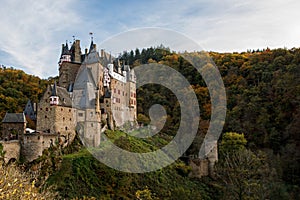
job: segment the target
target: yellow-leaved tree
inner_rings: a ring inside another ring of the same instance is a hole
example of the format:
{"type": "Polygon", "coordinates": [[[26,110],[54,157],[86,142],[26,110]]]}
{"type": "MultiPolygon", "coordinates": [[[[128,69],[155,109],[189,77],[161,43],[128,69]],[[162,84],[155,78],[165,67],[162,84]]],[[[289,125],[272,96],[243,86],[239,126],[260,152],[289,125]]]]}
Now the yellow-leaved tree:
{"type": "Polygon", "coordinates": [[[16,165],[12,164],[8,165],[4,164],[3,158],[4,156],[3,147],[1,143],[0,146],[0,199],[12,199],[19,200],[17,199],[28,200],[35,200],[46,199],[53,199],[55,198],[55,194],[48,190],[46,191],[47,190],[40,192],[39,190],[35,185],[35,181],[30,181],[31,177],[27,174],[26,173],[21,171],[16,165]]]}

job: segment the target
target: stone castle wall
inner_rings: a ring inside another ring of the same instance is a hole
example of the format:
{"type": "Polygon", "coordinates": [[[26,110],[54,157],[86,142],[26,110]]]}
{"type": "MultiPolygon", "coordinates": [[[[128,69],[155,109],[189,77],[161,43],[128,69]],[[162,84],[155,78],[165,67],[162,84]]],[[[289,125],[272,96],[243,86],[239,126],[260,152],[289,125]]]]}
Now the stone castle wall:
{"type": "MultiPolygon", "coordinates": [[[[50,90],[49,86],[46,92],[38,105],[37,118],[37,131],[46,132],[44,133],[60,134],[60,135],[65,137],[66,138],[71,142],[75,137],[76,114],[76,110],[74,108],[56,105],[50,105],[49,98],[51,94],[50,90]]],[[[64,101],[64,99],[59,99],[59,101],[64,101]]]]}
{"type": "Polygon", "coordinates": [[[136,95],[135,84],[130,82],[128,82],[124,83],[115,79],[112,79],[111,82],[112,93],[112,97],[111,108],[116,125],[117,126],[122,126],[125,122],[130,121],[135,121],[136,117],[136,95]]]}
{"type": "Polygon", "coordinates": [[[200,178],[204,176],[208,176],[209,174],[209,160],[207,159],[202,159],[197,158],[189,160],[189,165],[192,169],[189,175],[191,177],[200,178]]]}
{"type": "Polygon", "coordinates": [[[190,174],[191,177],[195,177],[200,178],[204,176],[208,176],[208,175],[213,177],[214,175],[214,167],[216,163],[218,160],[218,145],[217,140],[212,140],[214,141],[207,141],[202,144],[203,146],[204,144],[204,153],[205,155],[200,158],[201,157],[192,159],[190,157],[189,160],[189,165],[191,166],[192,170],[190,174]]]}
{"type": "Polygon", "coordinates": [[[25,133],[26,124],[24,123],[3,123],[2,126],[2,134],[1,138],[3,138],[5,140],[9,140],[11,134],[17,134],[19,138],[20,135],[21,137],[21,134],[25,133]]]}
{"type": "Polygon", "coordinates": [[[0,142],[3,146],[3,150],[5,153],[4,158],[4,162],[7,163],[12,159],[19,160],[20,156],[21,147],[19,141],[20,140],[12,140],[10,141],[0,141],[0,142]]]}
{"type": "Polygon", "coordinates": [[[95,147],[100,145],[100,140],[101,134],[100,129],[101,131],[101,114],[97,113],[95,109],[87,109],[85,110],[77,110],[77,123],[78,123],[76,128],[78,132],[80,137],[83,141],[86,146],[91,147],[95,147]]]}
{"type": "Polygon", "coordinates": [[[25,134],[24,137],[23,141],[21,143],[21,154],[23,157],[25,161],[29,161],[30,162],[36,159],[40,156],[41,156],[44,149],[48,149],[51,145],[56,145],[56,142],[58,138],[57,134],[46,134],[34,133],[32,134],[25,134]]]}

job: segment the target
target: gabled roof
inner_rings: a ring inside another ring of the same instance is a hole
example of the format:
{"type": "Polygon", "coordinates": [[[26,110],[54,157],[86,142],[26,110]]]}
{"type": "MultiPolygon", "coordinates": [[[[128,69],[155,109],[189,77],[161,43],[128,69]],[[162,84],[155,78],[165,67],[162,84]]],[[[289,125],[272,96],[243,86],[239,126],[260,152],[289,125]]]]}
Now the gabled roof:
{"type": "Polygon", "coordinates": [[[24,109],[24,113],[26,117],[27,115],[30,119],[35,120],[36,120],[35,106],[31,101],[30,99],[29,99],[24,109]]]}
{"type": "Polygon", "coordinates": [[[94,49],[93,47],[85,57],[83,63],[84,64],[91,64],[100,62],[100,58],[99,54],[96,49],[94,46],[94,49]]]}
{"type": "Polygon", "coordinates": [[[57,86],[57,97],[58,95],[60,99],[59,103],[60,101],[59,105],[68,107],[72,107],[72,101],[68,92],[66,88],[61,87],[57,86]]]}
{"type": "Polygon", "coordinates": [[[68,92],[66,88],[55,85],[55,87],[54,88],[54,84],[52,85],[48,85],[47,90],[44,95],[45,95],[41,101],[43,101],[44,98],[48,99],[51,96],[58,96],[59,98],[59,105],[61,106],[72,107],[72,101],[68,92]],[[55,92],[55,93],[52,92],[56,91],[55,92]]]}
{"type": "Polygon", "coordinates": [[[6,114],[3,120],[2,119],[2,123],[25,123],[27,122],[25,117],[24,113],[6,113],[6,114]]]}
{"type": "Polygon", "coordinates": [[[90,83],[95,87],[97,86],[96,81],[94,79],[91,69],[85,66],[81,66],[81,68],[79,72],[78,73],[76,80],[74,84],[73,89],[77,90],[80,89],[85,89],[86,85],[86,83],[90,83]]]}

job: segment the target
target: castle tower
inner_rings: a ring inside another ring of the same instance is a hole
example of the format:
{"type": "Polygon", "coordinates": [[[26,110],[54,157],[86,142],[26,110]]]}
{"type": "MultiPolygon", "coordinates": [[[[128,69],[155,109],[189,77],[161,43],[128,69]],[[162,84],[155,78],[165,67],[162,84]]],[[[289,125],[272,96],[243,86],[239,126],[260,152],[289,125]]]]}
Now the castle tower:
{"type": "Polygon", "coordinates": [[[71,54],[71,58],[72,62],[77,63],[81,63],[82,61],[81,57],[81,53],[80,40],[75,40],[73,43],[73,44],[70,50],[71,54]]]}
{"type": "Polygon", "coordinates": [[[94,147],[99,146],[100,142],[101,128],[101,117],[99,101],[99,90],[97,89],[97,85],[92,72],[94,70],[88,65],[83,65],[76,80],[74,87],[73,94],[73,105],[76,109],[77,115],[76,120],[77,124],[76,129],[80,137],[85,145],[89,147],[94,147]]]}
{"type": "Polygon", "coordinates": [[[64,62],[71,62],[71,52],[70,52],[68,47],[68,43],[66,42],[65,46],[63,43],[62,45],[61,56],[59,61],[59,65],[60,65],[64,62]]]}
{"type": "Polygon", "coordinates": [[[134,121],[137,119],[136,108],[137,110],[136,91],[136,76],[133,69],[132,71],[130,68],[130,66],[126,65],[124,66],[124,70],[126,70],[127,82],[127,89],[129,92],[128,99],[127,101],[129,102],[128,106],[129,108],[130,118],[133,122],[134,121]]]}
{"type": "Polygon", "coordinates": [[[49,85],[46,91],[40,101],[38,105],[37,120],[37,124],[36,131],[52,134],[59,134],[69,141],[73,140],[75,136],[75,111],[72,107],[72,101],[66,88],[60,87],[55,83],[53,85],[49,85]]]}
{"type": "Polygon", "coordinates": [[[70,49],[68,48],[68,44],[62,44],[62,49],[61,56],[59,62],[59,78],[58,85],[67,89],[69,91],[67,92],[72,92],[72,87],[74,83],[79,69],[82,62],[82,58],[80,44],[80,40],[75,40],[77,41],[74,41],[70,49]]]}

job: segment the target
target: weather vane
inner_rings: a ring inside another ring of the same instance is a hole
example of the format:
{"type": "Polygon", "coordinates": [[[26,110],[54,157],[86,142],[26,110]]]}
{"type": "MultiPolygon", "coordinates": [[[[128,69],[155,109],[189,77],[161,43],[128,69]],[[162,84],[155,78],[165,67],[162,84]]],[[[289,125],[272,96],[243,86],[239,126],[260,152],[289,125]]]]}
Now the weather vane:
{"type": "Polygon", "coordinates": [[[91,41],[93,41],[93,33],[91,32],[88,34],[91,35],[91,41]]]}

